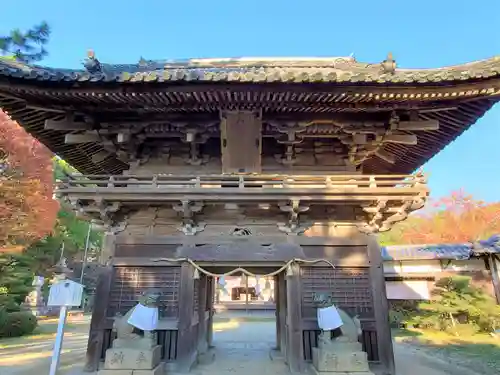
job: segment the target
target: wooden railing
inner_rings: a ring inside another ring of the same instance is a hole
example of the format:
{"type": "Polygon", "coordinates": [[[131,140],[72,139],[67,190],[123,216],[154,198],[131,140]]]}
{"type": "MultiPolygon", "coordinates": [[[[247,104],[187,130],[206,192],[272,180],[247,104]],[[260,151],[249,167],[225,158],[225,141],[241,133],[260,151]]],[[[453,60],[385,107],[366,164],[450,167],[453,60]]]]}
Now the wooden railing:
{"type": "Polygon", "coordinates": [[[425,176],[418,175],[343,175],[321,176],[304,176],[296,175],[292,176],[274,175],[247,175],[243,176],[227,175],[206,175],[202,176],[178,175],[152,175],[148,176],[120,175],[111,176],[107,175],[74,175],[61,181],[59,185],[59,191],[77,188],[117,188],[133,188],[170,189],[186,188],[195,189],[226,188],[249,189],[254,188],[277,189],[330,189],[363,188],[367,189],[386,188],[424,188],[426,183],[425,176]]]}

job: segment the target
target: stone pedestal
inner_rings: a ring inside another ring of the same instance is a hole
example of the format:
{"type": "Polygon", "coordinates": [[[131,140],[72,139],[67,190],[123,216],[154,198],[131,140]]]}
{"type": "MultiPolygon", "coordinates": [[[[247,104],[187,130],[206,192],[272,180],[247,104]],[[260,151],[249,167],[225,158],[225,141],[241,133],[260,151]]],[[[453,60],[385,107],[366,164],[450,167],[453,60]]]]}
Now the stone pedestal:
{"type": "Polygon", "coordinates": [[[320,342],[317,348],[312,348],[313,364],[313,368],[317,374],[333,373],[345,375],[373,375],[369,368],[367,355],[362,349],[362,345],[358,342],[352,342],[347,339],[342,337],[327,343],[320,342]]]}
{"type": "Polygon", "coordinates": [[[106,351],[105,358],[104,368],[98,371],[98,375],[164,375],[164,363],[160,363],[161,359],[161,346],[159,345],[147,348],[144,341],[144,348],[131,348],[129,343],[123,342],[117,342],[118,347],[115,347],[115,342],[113,342],[113,347],[106,351]]]}

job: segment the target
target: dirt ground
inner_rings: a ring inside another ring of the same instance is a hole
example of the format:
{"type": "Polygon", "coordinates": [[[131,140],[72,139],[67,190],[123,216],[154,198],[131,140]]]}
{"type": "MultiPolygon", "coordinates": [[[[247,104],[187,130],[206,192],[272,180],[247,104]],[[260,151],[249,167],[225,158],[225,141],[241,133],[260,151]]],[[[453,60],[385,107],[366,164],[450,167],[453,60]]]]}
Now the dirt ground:
{"type": "MultiPolygon", "coordinates": [[[[274,321],[240,321],[236,319],[216,322],[214,326],[214,343],[216,347],[216,361],[209,365],[199,366],[192,371],[197,375],[221,375],[238,373],[238,375],[256,374],[263,375],[275,375],[288,374],[288,370],[282,361],[271,359],[269,353],[275,342],[275,336],[274,321]]],[[[47,373],[50,365],[51,352],[54,338],[54,334],[41,334],[37,336],[0,341],[0,375],[27,375],[47,373]]],[[[465,372],[452,364],[431,357],[421,350],[410,345],[398,343],[394,345],[398,375],[473,375],[477,375],[469,370],[465,372]]],[[[72,321],[65,337],[63,347],[60,366],[60,374],[69,375],[80,373],[83,364],[88,335],[89,318],[85,317],[80,321],[72,321]]]]}

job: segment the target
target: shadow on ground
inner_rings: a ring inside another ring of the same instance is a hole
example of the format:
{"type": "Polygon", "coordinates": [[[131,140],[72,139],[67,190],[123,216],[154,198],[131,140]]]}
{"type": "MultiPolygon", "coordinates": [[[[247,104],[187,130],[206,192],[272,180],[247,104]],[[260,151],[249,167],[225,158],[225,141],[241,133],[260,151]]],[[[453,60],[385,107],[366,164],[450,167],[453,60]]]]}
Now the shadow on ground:
{"type": "Polygon", "coordinates": [[[470,374],[476,373],[484,375],[494,375],[500,374],[500,338],[495,338],[488,335],[478,335],[463,337],[455,337],[439,332],[425,332],[410,330],[397,330],[392,333],[395,340],[399,344],[411,347],[428,357],[435,358],[445,363],[463,370],[470,374]]]}
{"type": "MultiPolygon", "coordinates": [[[[426,340],[422,333],[411,331],[394,331],[395,353],[398,370],[397,375],[491,375],[500,373],[500,343],[468,343],[456,337],[451,343],[449,337],[441,342],[426,340]]],[[[222,315],[214,320],[214,342],[216,346],[217,358],[213,364],[196,368],[193,374],[202,375],[222,375],[236,372],[240,375],[252,374],[267,375],[279,375],[289,373],[282,361],[273,361],[269,355],[269,351],[275,344],[275,322],[268,317],[251,317],[222,315]]],[[[32,336],[5,340],[0,340],[0,375],[27,375],[48,373],[56,326],[52,323],[42,323],[37,334],[32,336]]],[[[88,336],[89,316],[80,321],[71,321],[65,336],[59,374],[66,375],[78,373],[83,366],[88,336]]]]}

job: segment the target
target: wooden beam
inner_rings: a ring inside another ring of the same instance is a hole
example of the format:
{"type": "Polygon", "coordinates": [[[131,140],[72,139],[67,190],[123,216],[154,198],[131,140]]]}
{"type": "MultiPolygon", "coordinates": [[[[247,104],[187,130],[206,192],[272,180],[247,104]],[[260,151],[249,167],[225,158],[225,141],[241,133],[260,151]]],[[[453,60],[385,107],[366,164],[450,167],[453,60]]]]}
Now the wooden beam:
{"type": "MultiPolygon", "coordinates": [[[[159,93],[180,92],[189,93],[203,91],[215,92],[220,91],[224,92],[233,91],[237,85],[239,92],[248,91],[252,92],[259,91],[263,93],[289,92],[298,93],[327,92],[333,95],[354,92],[361,94],[379,94],[387,96],[401,94],[442,94],[436,97],[436,101],[446,97],[445,94],[457,94],[463,92],[464,94],[456,97],[474,98],[480,96],[485,97],[495,90],[500,89],[500,79],[496,76],[479,82],[465,81],[451,85],[434,86],[407,85],[367,84],[361,86],[357,83],[348,83],[340,86],[337,82],[320,82],[316,83],[308,82],[303,83],[289,82],[279,82],[264,85],[260,82],[241,83],[229,82],[199,82],[193,83],[185,82],[181,85],[174,85],[170,82],[157,83],[153,85],[128,84],[128,93],[159,93]],[[483,91],[490,90],[490,93],[483,91]]],[[[46,81],[41,84],[51,84],[50,93],[45,86],[23,83],[15,84],[16,88],[29,90],[35,94],[47,96],[59,92],[67,94],[68,92],[84,94],[91,93],[123,93],[124,86],[111,81],[107,85],[100,82],[60,82],[46,81]]],[[[3,79],[0,83],[0,89],[12,90],[12,83],[3,79]]],[[[400,106],[389,102],[389,106],[400,106]]],[[[366,103],[352,103],[360,106],[366,103]]],[[[427,102],[422,101],[422,107],[427,102]]],[[[449,107],[454,103],[448,103],[449,107]]]]}
{"type": "Polygon", "coordinates": [[[48,130],[67,131],[79,131],[92,130],[92,124],[83,122],[77,122],[70,120],[66,119],[60,120],[46,119],[44,125],[44,129],[48,130]]]}
{"type": "Polygon", "coordinates": [[[381,251],[375,236],[368,235],[368,244],[367,248],[370,261],[370,281],[373,301],[377,340],[377,345],[381,364],[385,370],[384,374],[391,375],[396,375],[391,329],[389,322],[389,307],[387,297],[384,271],[381,251]]]}
{"type": "Polygon", "coordinates": [[[409,145],[416,145],[418,142],[417,136],[413,134],[390,134],[383,137],[384,142],[400,144],[409,145]]]}
{"type": "Polygon", "coordinates": [[[82,133],[80,134],[66,134],[65,137],[65,144],[72,144],[91,143],[102,142],[103,140],[98,133],[82,133]]]}
{"type": "Polygon", "coordinates": [[[367,134],[353,134],[353,140],[354,144],[363,145],[367,143],[367,134]]]}
{"type": "Polygon", "coordinates": [[[394,155],[385,151],[381,149],[380,149],[375,152],[375,156],[379,157],[380,158],[388,163],[393,164],[395,164],[396,160],[394,155]]]}
{"type": "Polygon", "coordinates": [[[92,162],[96,164],[101,162],[105,160],[108,157],[112,155],[110,152],[104,151],[99,151],[91,157],[92,162]]]}
{"type": "Polygon", "coordinates": [[[432,131],[439,130],[439,121],[437,120],[423,120],[421,121],[400,121],[396,129],[400,130],[411,131],[432,131]]]}
{"type": "Polygon", "coordinates": [[[116,138],[118,143],[125,143],[129,141],[130,139],[130,134],[126,133],[118,133],[116,138]]]}

